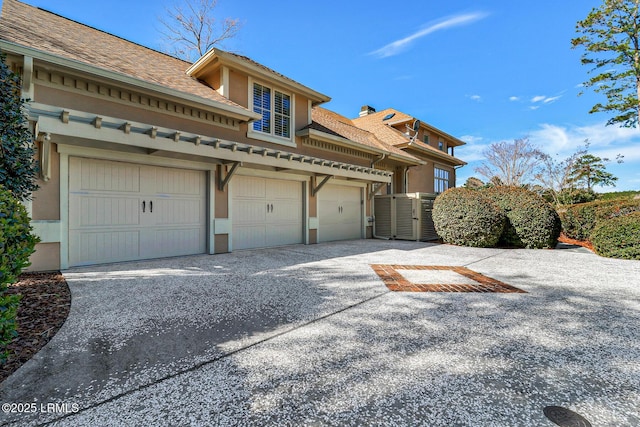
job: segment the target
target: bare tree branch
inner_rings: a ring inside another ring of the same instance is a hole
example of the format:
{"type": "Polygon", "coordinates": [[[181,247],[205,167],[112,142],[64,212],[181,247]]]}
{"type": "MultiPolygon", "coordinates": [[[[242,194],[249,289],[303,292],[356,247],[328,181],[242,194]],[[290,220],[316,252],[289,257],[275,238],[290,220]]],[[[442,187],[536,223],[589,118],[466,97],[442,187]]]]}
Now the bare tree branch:
{"type": "Polygon", "coordinates": [[[217,19],[213,16],[219,0],[185,0],[181,4],[177,4],[166,10],[167,17],[159,21],[164,26],[162,33],[168,46],[167,52],[179,58],[191,61],[195,61],[213,47],[222,45],[224,41],[236,36],[241,26],[239,19],[226,18],[222,20],[217,19]]]}
{"type": "Polygon", "coordinates": [[[528,182],[541,162],[543,154],[540,150],[535,147],[526,139],[516,139],[512,143],[504,141],[492,144],[483,153],[486,159],[484,163],[474,170],[491,182],[498,181],[503,185],[512,186],[520,186],[528,182]]]}

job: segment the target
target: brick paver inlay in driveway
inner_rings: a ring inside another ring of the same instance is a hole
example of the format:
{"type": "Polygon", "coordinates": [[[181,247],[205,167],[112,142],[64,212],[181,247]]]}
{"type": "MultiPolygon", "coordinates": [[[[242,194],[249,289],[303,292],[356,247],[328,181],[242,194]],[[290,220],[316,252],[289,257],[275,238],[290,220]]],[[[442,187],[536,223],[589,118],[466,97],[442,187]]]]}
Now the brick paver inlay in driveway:
{"type": "Polygon", "coordinates": [[[389,290],[396,292],[468,292],[491,293],[527,293],[522,290],[464,267],[456,266],[396,265],[371,264],[373,269],[381,278],[389,290]]]}

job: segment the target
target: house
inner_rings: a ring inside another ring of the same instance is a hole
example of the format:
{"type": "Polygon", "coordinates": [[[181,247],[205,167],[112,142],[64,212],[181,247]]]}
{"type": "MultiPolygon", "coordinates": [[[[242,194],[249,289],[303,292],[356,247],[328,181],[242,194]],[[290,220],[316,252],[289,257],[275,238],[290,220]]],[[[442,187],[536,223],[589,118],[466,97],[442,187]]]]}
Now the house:
{"type": "Polygon", "coordinates": [[[352,121],[354,125],[372,133],[381,140],[422,160],[423,164],[418,166],[408,167],[395,172],[392,193],[412,193],[416,192],[431,193],[440,193],[455,185],[457,168],[467,164],[454,156],[454,148],[466,143],[414,117],[394,109],[390,108],[378,112],[370,106],[363,106],[358,117],[352,121]]]}
{"type": "Polygon", "coordinates": [[[320,107],[331,98],[244,56],[214,49],[192,64],[16,0],[4,0],[0,20],[0,48],[12,68],[22,76],[22,96],[31,100],[28,106],[29,123],[37,143],[41,185],[28,206],[35,232],[42,239],[31,258],[33,270],[65,269],[74,266],[193,254],[216,254],[242,249],[291,244],[307,244],[372,236],[372,194],[393,182],[395,173],[428,166],[431,158],[411,143],[405,145],[320,107]]]}

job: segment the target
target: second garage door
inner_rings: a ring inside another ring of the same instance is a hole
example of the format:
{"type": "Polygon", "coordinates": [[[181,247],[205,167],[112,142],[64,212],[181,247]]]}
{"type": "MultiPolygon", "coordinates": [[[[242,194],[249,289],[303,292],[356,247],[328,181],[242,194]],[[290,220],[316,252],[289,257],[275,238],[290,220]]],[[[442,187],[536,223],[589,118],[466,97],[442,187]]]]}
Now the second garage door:
{"type": "Polygon", "coordinates": [[[318,193],[319,241],[322,242],[362,238],[362,203],[361,188],[348,186],[336,185],[327,185],[318,193]]]}
{"type": "Polygon", "coordinates": [[[302,182],[245,176],[236,176],[231,181],[233,188],[232,208],[233,234],[232,242],[233,250],[240,249],[256,248],[303,243],[303,229],[302,182]]]}

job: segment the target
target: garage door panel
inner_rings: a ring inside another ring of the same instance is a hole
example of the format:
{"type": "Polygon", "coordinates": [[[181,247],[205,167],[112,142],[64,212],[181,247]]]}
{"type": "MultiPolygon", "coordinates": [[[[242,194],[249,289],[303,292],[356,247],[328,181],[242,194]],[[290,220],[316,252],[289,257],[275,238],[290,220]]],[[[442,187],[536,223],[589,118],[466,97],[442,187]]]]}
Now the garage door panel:
{"type": "Polygon", "coordinates": [[[140,231],[132,230],[134,231],[123,231],[91,232],[73,235],[70,244],[77,249],[70,252],[70,265],[82,265],[124,261],[138,258],[140,255],[140,231]]]}
{"type": "Polygon", "coordinates": [[[157,214],[156,221],[156,225],[163,226],[165,225],[174,226],[193,224],[201,224],[205,220],[202,216],[206,213],[203,204],[202,200],[186,199],[171,199],[169,200],[160,198],[153,200],[153,213],[157,214]]]}
{"type": "Polygon", "coordinates": [[[233,217],[234,223],[240,225],[255,224],[259,224],[261,225],[265,223],[267,213],[266,200],[236,200],[234,203],[233,217]]]}
{"type": "Polygon", "coordinates": [[[204,252],[206,249],[206,242],[203,237],[200,228],[183,228],[175,229],[165,230],[157,230],[155,233],[155,241],[157,246],[154,250],[157,256],[163,257],[166,256],[178,256],[204,252]]]}
{"type": "Polygon", "coordinates": [[[236,226],[233,230],[233,249],[245,249],[266,247],[267,245],[266,235],[267,231],[264,225],[260,224],[261,225],[249,226],[236,226]]]}
{"type": "Polygon", "coordinates": [[[123,163],[111,162],[90,159],[70,158],[70,166],[75,169],[79,179],[75,179],[70,182],[70,191],[85,190],[116,192],[138,192],[141,190],[140,186],[141,166],[123,163]]]}
{"type": "Polygon", "coordinates": [[[275,224],[270,226],[272,231],[269,235],[265,246],[277,246],[286,245],[294,243],[300,243],[300,228],[298,224],[289,225],[285,224],[281,224],[279,225],[275,224]]]}
{"type": "Polygon", "coordinates": [[[70,194],[70,223],[80,227],[119,226],[124,226],[128,225],[135,226],[140,224],[139,207],[140,202],[138,198],[120,198],[109,196],[99,196],[95,197],[70,194]]]}

